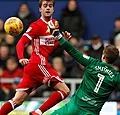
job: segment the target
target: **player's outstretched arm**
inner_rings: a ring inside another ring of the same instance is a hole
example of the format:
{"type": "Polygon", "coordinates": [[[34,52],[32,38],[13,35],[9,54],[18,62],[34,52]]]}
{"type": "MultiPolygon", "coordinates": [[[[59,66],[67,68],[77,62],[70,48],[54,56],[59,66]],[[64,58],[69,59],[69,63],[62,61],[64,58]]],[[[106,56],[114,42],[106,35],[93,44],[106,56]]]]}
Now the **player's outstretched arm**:
{"type": "Polygon", "coordinates": [[[65,50],[73,57],[74,57],[76,61],[77,61],[81,64],[85,66],[87,66],[89,63],[89,57],[83,54],[79,51],[70,43],[65,39],[61,33],[60,33],[58,28],[55,28],[54,24],[53,24],[51,20],[50,22],[49,20],[48,25],[50,29],[51,34],[54,36],[55,36],[55,38],[60,42],[60,46],[61,44],[65,50]]]}
{"type": "Polygon", "coordinates": [[[25,58],[24,57],[23,53],[24,55],[24,48],[26,44],[30,41],[27,37],[23,36],[22,36],[18,43],[17,42],[16,49],[19,61],[19,63],[22,63],[20,64],[24,66],[27,65],[29,62],[29,60],[25,58]]]}

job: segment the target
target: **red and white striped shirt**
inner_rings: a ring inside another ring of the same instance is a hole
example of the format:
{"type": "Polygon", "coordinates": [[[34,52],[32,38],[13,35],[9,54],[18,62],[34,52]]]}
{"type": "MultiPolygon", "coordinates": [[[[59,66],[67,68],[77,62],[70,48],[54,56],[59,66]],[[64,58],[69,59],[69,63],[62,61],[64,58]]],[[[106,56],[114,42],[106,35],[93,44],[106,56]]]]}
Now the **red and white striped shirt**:
{"type": "MultiPolygon", "coordinates": [[[[35,22],[34,22],[30,25],[28,29],[23,35],[19,41],[16,47],[17,52],[19,60],[24,58],[24,48],[27,43],[31,41],[32,41],[32,54],[30,59],[30,63],[37,63],[42,65],[46,65],[48,62],[48,58],[51,54],[55,48],[59,46],[59,42],[54,39],[54,36],[49,33],[49,30],[47,22],[42,18],[40,18],[40,19],[35,22]]],[[[54,19],[52,19],[53,23],[56,24],[56,20],[54,19]]]]}

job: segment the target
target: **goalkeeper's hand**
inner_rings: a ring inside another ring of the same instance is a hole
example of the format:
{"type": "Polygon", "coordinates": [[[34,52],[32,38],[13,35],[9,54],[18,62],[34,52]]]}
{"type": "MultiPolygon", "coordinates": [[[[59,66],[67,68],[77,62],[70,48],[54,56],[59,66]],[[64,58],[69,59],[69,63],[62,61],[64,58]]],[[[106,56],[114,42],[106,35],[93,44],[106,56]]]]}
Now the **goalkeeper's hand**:
{"type": "Polygon", "coordinates": [[[63,37],[59,30],[58,25],[56,28],[52,21],[51,19],[48,23],[48,26],[50,30],[50,33],[55,37],[56,37],[57,40],[61,39],[63,37]]]}
{"type": "Polygon", "coordinates": [[[64,32],[62,32],[63,37],[67,40],[69,41],[72,36],[70,35],[72,34],[66,31],[64,32]]]}
{"type": "Polygon", "coordinates": [[[66,31],[64,32],[62,32],[62,35],[60,32],[58,26],[56,28],[52,21],[51,19],[48,23],[48,26],[50,30],[50,33],[54,36],[56,36],[54,37],[58,40],[62,38],[63,37],[68,40],[71,38],[71,37],[70,33],[66,31]]]}

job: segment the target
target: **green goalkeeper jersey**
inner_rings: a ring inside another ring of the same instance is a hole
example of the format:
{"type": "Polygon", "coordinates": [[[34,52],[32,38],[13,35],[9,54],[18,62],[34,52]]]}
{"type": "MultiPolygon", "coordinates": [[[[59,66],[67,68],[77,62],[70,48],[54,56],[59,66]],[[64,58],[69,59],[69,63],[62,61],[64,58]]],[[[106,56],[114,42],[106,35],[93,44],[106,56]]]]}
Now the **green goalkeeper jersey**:
{"type": "Polygon", "coordinates": [[[64,48],[71,56],[81,64],[84,66],[85,66],[84,77],[82,82],[77,90],[74,94],[71,99],[79,108],[94,112],[94,113],[98,114],[100,111],[103,105],[107,100],[113,90],[116,88],[120,89],[120,76],[119,72],[116,71],[111,65],[94,58],[87,56],[83,54],[79,51],[76,48],[63,38],[61,40],[60,38],[60,43],[64,48]]]}

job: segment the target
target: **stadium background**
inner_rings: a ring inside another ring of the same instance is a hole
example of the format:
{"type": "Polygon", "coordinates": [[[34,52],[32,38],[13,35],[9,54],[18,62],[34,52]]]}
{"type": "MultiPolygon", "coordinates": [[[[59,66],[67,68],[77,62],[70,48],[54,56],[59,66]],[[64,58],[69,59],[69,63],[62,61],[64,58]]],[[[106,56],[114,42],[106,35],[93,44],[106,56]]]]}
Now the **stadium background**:
{"type": "MultiPolygon", "coordinates": [[[[89,39],[92,34],[96,33],[100,34],[103,39],[106,40],[107,40],[113,27],[113,25],[112,25],[115,18],[120,15],[120,4],[119,0],[78,0],[78,5],[84,16],[87,23],[88,28],[87,33],[85,39],[89,39]]],[[[39,17],[38,4],[38,0],[23,0],[25,1],[19,0],[5,0],[1,0],[0,3],[0,18],[4,20],[5,20],[9,17],[15,14],[15,10],[16,12],[19,6],[22,2],[27,2],[34,13],[39,17]],[[4,9],[4,14],[3,12],[4,9]]],[[[55,9],[54,15],[52,16],[56,19],[59,19],[60,14],[62,9],[66,6],[67,0],[56,0],[55,9]]]]}
{"type": "MultiPolygon", "coordinates": [[[[116,0],[78,0],[78,5],[84,16],[87,24],[87,32],[84,39],[87,40],[89,40],[92,34],[97,33],[103,38],[103,40],[107,41],[111,32],[112,28],[113,28],[113,24],[114,20],[117,16],[120,16],[120,3],[118,0],[114,1],[116,0]]],[[[0,3],[0,19],[4,19],[2,20],[4,21],[9,17],[13,16],[16,12],[17,11],[20,4],[24,2],[27,2],[31,9],[36,15],[39,19],[38,4],[38,0],[16,0],[1,0],[0,3]]],[[[56,0],[55,9],[54,15],[52,16],[56,19],[59,19],[60,14],[62,9],[66,6],[67,0],[56,0]]],[[[12,115],[28,115],[25,113],[20,113],[13,112],[15,113],[9,114],[12,115]]],[[[43,102],[39,103],[38,102],[38,101],[31,103],[37,106],[37,104],[39,105],[43,102]]],[[[61,105],[60,103],[57,107],[58,108],[63,105],[66,101],[64,103],[63,101],[61,105]]],[[[25,110],[26,106],[21,109],[17,109],[20,110],[25,110]]],[[[27,102],[23,104],[26,105],[31,102],[27,102]]],[[[1,102],[0,105],[1,105],[5,102],[1,102]]],[[[29,108],[29,110],[33,109],[34,108],[29,108]]],[[[48,113],[46,113],[46,115],[50,114],[48,113]]],[[[106,115],[108,115],[107,113],[106,115]]]]}

